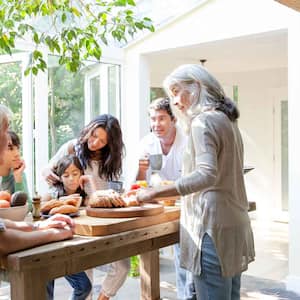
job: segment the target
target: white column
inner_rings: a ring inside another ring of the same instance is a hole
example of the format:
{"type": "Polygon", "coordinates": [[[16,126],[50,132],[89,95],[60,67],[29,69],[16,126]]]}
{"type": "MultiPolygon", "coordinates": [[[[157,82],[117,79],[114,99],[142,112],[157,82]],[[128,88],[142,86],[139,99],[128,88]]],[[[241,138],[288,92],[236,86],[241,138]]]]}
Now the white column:
{"type": "Polygon", "coordinates": [[[47,70],[44,72],[40,71],[35,78],[35,132],[35,163],[36,177],[35,175],[36,183],[35,181],[36,190],[39,194],[43,194],[49,189],[45,181],[41,176],[41,172],[48,162],[49,154],[48,147],[49,143],[48,134],[48,74],[47,70]]]}
{"type": "Polygon", "coordinates": [[[142,136],[149,132],[149,119],[147,111],[147,108],[150,102],[150,79],[149,68],[147,58],[137,53],[130,53],[130,55],[126,57],[126,63],[122,75],[122,85],[123,89],[122,98],[122,128],[126,149],[126,157],[123,170],[126,182],[133,180],[137,170],[138,154],[138,144],[142,136]]]}
{"type": "Polygon", "coordinates": [[[300,293],[300,243],[299,239],[300,235],[300,204],[299,197],[300,193],[299,189],[300,177],[300,140],[299,136],[300,120],[299,116],[300,110],[300,15],[298,12],[293,19],[291,17],[291,23],[288,29],[288,120],[289,134],[288,138],[289,148],[289,274],[287,278],[287,289],[300,293]]]}
{"type": "Polygon", "coordinates": [[[29,55],[22,57],[22,141],[23,157],[26,163],[26,168],[25,170],[28,184],[28,188],[31,195],[33,195],[34,189],[34,157],[33,152],[34,154],[33,139],[33,122],[34,118],[33,113],[33,101],[32,96],[33,98],[32,87],[32,74],[25,76],[24,72],[28,66],[29,62],[29,55]]]}

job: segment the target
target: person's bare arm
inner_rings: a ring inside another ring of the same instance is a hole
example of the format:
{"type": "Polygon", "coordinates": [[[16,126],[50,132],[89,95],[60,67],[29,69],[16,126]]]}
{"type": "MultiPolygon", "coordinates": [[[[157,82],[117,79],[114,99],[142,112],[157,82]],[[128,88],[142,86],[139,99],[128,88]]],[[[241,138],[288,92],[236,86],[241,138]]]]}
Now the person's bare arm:
{"type": "Polygon", "coordinates": [[[23,177],[22,179],[22,175],[24,171],[26,166],[25,167],[25,163],[24,160],[20,160],[20,163],[18,167],[13,170],[13,175],[16,183],[22,183],[23,177]]]}
{"type": "Polygon", "coordinates": [[[66,229],[49,228],[49,229],[26,232],[20,230],[8,228],[3,232],[0,233],[0,256],[4,256],[10,253],[26,249],[45,244],[56,241],[68,239],[72,238],[73,234],[71,228],[64,228],[66,229]]]}
{"type": "MultiPolygon", "coordinates": [[[[79,180],[80,187],[83,189],[85,189],[85,186],[88,185],[90,189],[92,192],[92,193],[96,191],[96,186],[93,178],[92,175],[82,175],[79,180]]],[[[90,196],[89,194],[88,196],[90,196]]]]}
{"type": "Polygon", "coordinates": [[[180,195],[175,186],[175,184],[171,184],[171,185],[160,186],[153,188],[142,189],[137,192],[137,200],[140,202],[149,202],[153,201],[154,198],[159,197],[175,196],[180,195]]]}
{"type": "Polygon", "coordinates": [[[147,158],[141,158],[140,160],[139,158],[138,174],[137,172],[136,180],[146,180],[147,175],[147,171],[148,171],[150,165],[149,163],[149,159],[147,158]]]}
{"type": "Polygon", "coordinates": [[[3,220],[4,225],[5,223],[6,230],[0,233],[0,256],[3,256],[13,252],[18,251],[37,246],[56,241],[68,239],[72,238],[73,234],[74,222],[70,217],[63,215],[57,214],[44,221],[34,223],[20,222],[16,222],[9,220],[3,220]]]}

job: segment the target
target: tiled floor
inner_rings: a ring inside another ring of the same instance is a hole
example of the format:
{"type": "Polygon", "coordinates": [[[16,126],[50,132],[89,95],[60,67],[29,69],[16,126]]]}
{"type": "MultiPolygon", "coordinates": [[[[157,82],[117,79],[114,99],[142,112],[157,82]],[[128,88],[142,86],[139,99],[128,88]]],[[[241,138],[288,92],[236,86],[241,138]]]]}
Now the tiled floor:
{"type": "MultiPolygon", "coordinates": [[[[267,222],[252,220],[255,239],[256,255],[256,261],[249,265],[249,270],[245,274],[254,277],[284,282],[288,272],[288,224],[284,223],[271,222],[267,222]]],[[[175,278],[173,262],[171,259],[161,258],[161,295],[164,300],[176,300],[176,293],[175,278]]],[[[140,299],[139,278],[131,278],[129,276],[124,285],[112,300],[136,300],[140,299]]],[[[66,300],[70,294],[71,289],[65,280],[62,278],[56,281],[55,296],[55,300],[66,300]]],[[[93,299],[97,299],[97,296],[100,289],[100,284],[103,279],[105,273],[94,268],[94,288],[93,299]]],[[[252,292],[248,293],[242,297],[243,300],[262,299],[256,295],[255,287],[252,292]]],[[[4,295],[0,296],[0,300],[9,299],[8,293],[3,291],[4,295]]],[[[276,298],[267,298],[272,300],[276,298]]]]}

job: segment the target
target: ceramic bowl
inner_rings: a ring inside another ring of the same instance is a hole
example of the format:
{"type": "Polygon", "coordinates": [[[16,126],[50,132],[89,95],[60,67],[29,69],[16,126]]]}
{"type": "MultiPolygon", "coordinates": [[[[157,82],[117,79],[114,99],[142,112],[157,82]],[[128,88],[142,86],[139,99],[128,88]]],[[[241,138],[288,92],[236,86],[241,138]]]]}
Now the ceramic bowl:
{"type": "Polygon", "coordinates": [[[0,208],[0,218],[5,219],[7,219],[15,221],[23,221],[28,212],[28,204],[26,203],[25,205],[21,206],[17,206],[6,208],[0,208]]]}

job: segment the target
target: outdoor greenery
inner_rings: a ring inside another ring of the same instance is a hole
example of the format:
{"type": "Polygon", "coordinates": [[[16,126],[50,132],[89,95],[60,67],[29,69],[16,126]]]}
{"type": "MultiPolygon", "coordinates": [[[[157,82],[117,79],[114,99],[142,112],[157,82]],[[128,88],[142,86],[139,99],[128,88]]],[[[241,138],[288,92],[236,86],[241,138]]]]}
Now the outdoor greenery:
{"type": "Polygon", "coordinates": [[[51,158],[54,155],[59,147],[64,143],[71,139],[77,137],[81,129],[84,125],[84,75],[78,72],[74,74],[68,72],[61,66],[49,69],[49,97],[48,101],[49,107],[49,154],[51,158]]]}
{"type": "Polygon", "coordinates": [[[142,18],[138,18],[132,9],[136,6],[134,0],[91,0],[89,1],[79,0],[0,0],[0,50],[4,53],[12,54],[15,48],[16,41],[19,39],[24,39],[33,43],[36,49],[32,52],[31,62],[24,74],[31,72],[36,75],[40,69],[44,71],[48,66],[41,47],[46,47],[51,53],[60,56],[59,65],[65,65],[67,70],[71,72],[77,72],[84,60],[91,59],[99,61],[102,53],[101,45],[108,44],[113,40],[120,42],[125,42],[136,33],[145,29],[155,31],[151,19],[146,17],[142,18]]]}
{"type": "Polygon", "coordinates": [[[0,103],[10,107],[13,113],[13,117],[12,124],[9,126],[18,133],[21,138],[22,126],[21,122],[22,118],[22,101],[21,78],[21,68],[20,63],[9,63],[7,64],[0,64],[0,103]]]}

